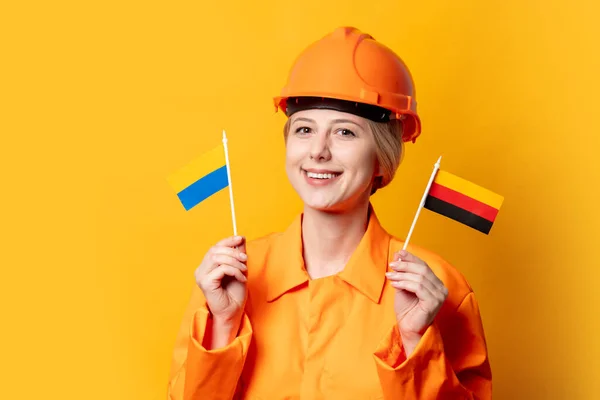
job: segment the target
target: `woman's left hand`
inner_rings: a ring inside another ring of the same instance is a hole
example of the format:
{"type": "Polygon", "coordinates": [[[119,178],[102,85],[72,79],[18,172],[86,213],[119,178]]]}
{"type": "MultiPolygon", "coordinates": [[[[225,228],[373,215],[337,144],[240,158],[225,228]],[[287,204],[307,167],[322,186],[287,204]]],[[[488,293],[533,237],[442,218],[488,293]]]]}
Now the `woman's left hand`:
{"type": "Polygon", "coordinates": [[[414,350],[425,331],[433,321],[448,295],[448,291],[442,281],[438,278],[424,261],[404,250],[403,250],[395,254],[394,260],[390,265],[393,271],[386,273],[387,278],[391,281],[391,285],[396,289],[394,305],[395,313],[407,358],[414,350]]]}

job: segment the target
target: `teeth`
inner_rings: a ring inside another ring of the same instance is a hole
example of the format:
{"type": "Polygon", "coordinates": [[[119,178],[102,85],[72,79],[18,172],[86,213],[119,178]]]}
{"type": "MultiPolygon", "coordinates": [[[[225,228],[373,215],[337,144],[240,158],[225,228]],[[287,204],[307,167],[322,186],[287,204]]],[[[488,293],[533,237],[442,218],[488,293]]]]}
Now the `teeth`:
{"type": "Polygon", "coordinates": [[[330,179],[335,177],[339,175],[340,174],[336,174],[326,173],[325,174],[319,173],[307,172],[307,176],[311,178],[320,179],[330,179]]]}

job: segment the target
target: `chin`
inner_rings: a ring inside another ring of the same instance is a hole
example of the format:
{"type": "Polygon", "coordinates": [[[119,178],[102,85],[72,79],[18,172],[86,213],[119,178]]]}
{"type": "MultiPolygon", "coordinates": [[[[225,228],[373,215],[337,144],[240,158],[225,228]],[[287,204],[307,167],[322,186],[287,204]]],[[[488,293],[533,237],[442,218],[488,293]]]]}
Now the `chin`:
{"type": "Polygon", "coordinates": [[[306,207],[323,212],[332,213],[342,213],[350,210],[355,207],[357,202],[349,198],[338,198],[326,196],[321,196],[317,194],[313,194],[308,196],[301,196],[305,206],[306,207]]]}
{"type": "Polygon", "coordinates": [[[292,181],[292,185],[303,202],[305,207],[323,212],[334,213],[342,213],[353,209],[361,204],[365,195],[368,201],[370,197],[365,188],[358,187],[353,190],[347,190],[351,188],[338,187],[320,188],[315,188],[304,184],[304,182],[292,181]]]}
{"type": "Polygon", "coordinates": [[[299,193],[301,199],[305,206],[309,208],[321,211],[331,211],[331,212],[339,210],[342,202],[340,199],[331,198],[331,196],[328,196],[323,193],[299,193]]]}
{"type": "Polygon", "coordinates": [[[307,209],[308,208],[319,211],[323,212],[332,213],[339,213],[344,211],[344,207],[338,204],[322,204],[307,202],[303,203],[307,209]]]}

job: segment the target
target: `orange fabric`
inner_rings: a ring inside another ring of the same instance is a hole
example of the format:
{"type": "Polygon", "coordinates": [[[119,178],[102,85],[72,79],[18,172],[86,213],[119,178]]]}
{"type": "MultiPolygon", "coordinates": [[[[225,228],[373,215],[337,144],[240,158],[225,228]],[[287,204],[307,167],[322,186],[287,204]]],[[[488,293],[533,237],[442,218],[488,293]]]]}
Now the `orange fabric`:
{"type": "Polygon", "coordinates": [[[371,36],[353,27],[340,27],[310,45],[299,55],[290,71],[287,82],[280,95],[273,99],[276,108],[285,112],[288,97],[305,96],[327,97],[374,105],[390,110],[403,120],[403,140],[415,142],[417,137],[421,134],[421,121],[418,115],[414,83],[409,69],[397,54],[371,36]]]}
{"type": "Polygon", "coordinates": [[[459,272],[435,254],[411,245],[409,251],[426,261],[450,291],[444,305],[410,357],[405,357],[393,308],[394,290],[384,277],[395,252],[402,248],[403,243],[386,232],[372,211],[366,233],[343,271],[333,276],[311,280],[304,269],[301,234],[301,214],[285,232],[272,234],[247,244],[249,297],[239,335],[225,348],[207,351],[202,345],[205,327],[210,316],[200,290],[195,287],[176,341],[168,392],[170,400],[249,399],[259,400],[294,399],[316,400],[321,399],[491,399],[491,375],[483,329],[477,304],[471,288],[459,272]]]}

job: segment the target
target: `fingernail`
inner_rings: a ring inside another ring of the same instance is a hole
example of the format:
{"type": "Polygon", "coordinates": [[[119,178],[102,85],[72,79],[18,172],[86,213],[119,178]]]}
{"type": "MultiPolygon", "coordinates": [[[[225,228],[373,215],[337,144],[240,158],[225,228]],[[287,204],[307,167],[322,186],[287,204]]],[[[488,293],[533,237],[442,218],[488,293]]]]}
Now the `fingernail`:
{"type": "Polygon", "coordinates": [[[386,275],[388,277],[392,276],[394,273],[392,272],[386,272],[385,276],[386,275]]]}
{"type": "Polygon", "coordinates": [[[247,256],[245,253],[240,253],[240,258],[244,260],[247,260],[248,257],[247,256]]]}

